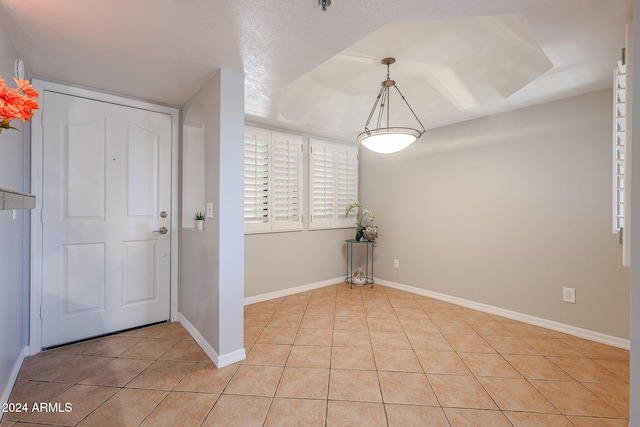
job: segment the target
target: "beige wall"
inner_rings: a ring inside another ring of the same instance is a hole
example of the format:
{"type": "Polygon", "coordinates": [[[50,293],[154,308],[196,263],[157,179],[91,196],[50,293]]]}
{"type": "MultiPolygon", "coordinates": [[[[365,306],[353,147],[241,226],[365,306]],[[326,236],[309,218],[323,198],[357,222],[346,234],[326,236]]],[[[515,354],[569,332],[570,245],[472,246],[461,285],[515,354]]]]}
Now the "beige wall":
{"type": "Polygon", "coordinates": [[[365,206],[376,213],[380,239],[376,254],[376,276],[389,281],[466,299],[623,338],[629,338],[629,270],[621,266],[621,247],[611,230],[612,96],[608,90],[467,122],[430,131],[417,143],[400,153],[384,156],[362,149],[360,160],[360,197],[365,206]],[[576,288],[577,304],[562,303],[562,286],[576,288]],[[393,258],[400,260],[400,269],[393,269],[393,258]]]}
{"type": "Polygon", "coordinates": [[[251,297],[343,277],[345,273],[344,240],[354,237],[355,232],[350,229],[324,230],[317,230],[309,231],[305,222],[305,230],[300,232],[277,233],[245,235],[245,297],[251,297]]]}

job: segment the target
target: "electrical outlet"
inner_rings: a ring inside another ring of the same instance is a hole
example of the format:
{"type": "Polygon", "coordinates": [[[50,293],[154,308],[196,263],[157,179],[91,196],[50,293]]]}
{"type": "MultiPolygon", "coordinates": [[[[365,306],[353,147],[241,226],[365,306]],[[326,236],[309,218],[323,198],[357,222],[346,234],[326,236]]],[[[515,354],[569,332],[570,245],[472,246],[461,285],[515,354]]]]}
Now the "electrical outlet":
{"type": "Polygon", "coordinates": [[[393,262],[393,264],[394,268],[398,269],[399,267],[399,261],[398,259],[394,259],[393,262]]]}
{"type": "Polygon", "coordinates": [[[576,293],[575,288],[573,288],[563,287],[563,302],[574,303],[575,305],[576,301],[576,293]]]}

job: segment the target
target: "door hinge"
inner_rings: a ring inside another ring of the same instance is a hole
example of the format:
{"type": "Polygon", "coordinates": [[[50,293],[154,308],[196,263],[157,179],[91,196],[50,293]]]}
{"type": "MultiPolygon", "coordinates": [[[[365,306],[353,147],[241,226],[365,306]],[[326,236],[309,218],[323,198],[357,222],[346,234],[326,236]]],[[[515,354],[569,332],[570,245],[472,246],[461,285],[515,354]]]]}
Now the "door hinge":
{"type": "Polygon", "coordinates": [[[40,211],[40,221],[43,225],[44,221],[44,208],[41,208],[40,211]]]}
{"type": "Polygon", "coordinates": [[[43,307],[41,303],[39,313],[40,319],[43,319],[42,311],[42,307],[43,307]]]}
{"type": "Polygon", "coordinates": [[[45,121],[45,112],[43,111],[41,111],[41,126],[44,127],[45,121]]]}

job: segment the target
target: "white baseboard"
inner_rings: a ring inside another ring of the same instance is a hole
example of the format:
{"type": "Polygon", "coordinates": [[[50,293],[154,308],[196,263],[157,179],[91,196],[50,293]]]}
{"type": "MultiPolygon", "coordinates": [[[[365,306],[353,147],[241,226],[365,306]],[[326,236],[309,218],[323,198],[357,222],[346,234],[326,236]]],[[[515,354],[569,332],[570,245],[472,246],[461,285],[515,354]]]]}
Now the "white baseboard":
{"type": "MultiPolygon", "coordinates": [[[[25,357],[29,354],[29,347],[24,347],[22,351],[17,359],[14,364],[9,380],[2,391],[0,395],[0,403],[5,403],[9,402],[10,395],[16,382],[25,357]]],[[[1,419],[1,413],[0,416],[1,419]]]]}
{"type": "Polygon", "coordinates": [[[244,347],[242,349],[223,355],[218,358],[218,364],[215,365],[220,368],[246,359],[246,353],[244,347]]]}
{"type": "Polygon", "coordinates": [[[178,320],[182,325],[199,345],[211,360],[216,367],[220,368],[242,360],[246,359],[246,353],[244,348],[233,352],[222,355],[218,355],[211,345],[207,341],[191,323],[186,318],[182,313],[178,313],[178,320]]]}
{"type": "MultiPolygon", "coordinates": [[[[630,349],[630,340],[593,331],[562,323],[477,302],[406,285],[376,278],[375,283],[397,289],[440,300],[465,307],[492,314],[529,324],[542,327],[574,336],[628,350],[630,349]]],[[[273,292],[245,298],[243,303],[247,305],[282,297],[339,283],[344,281],[343,277],[295,287],[273,292]]]]}
{"type": "Polygon", "coordinates": [[[628,350],[630,349],[630,340],[617,337],[569,325],[521,313],[465,299],[410,286],[379,279],[376,279],[376,283],[393,288],[440,300],[484,312],[497,315],[514,320],[564,333],[608,345],[628,350]]]}
{"type": "Polygon", "coordinates": [[[340,278],[331,279],[323,281],[291,288],[245,298],[244,301],[244,305],[248,305],[273,299],[287,296],[332,285],[339,283],[344,282],[344,277],[338,277],[340,278]]]}

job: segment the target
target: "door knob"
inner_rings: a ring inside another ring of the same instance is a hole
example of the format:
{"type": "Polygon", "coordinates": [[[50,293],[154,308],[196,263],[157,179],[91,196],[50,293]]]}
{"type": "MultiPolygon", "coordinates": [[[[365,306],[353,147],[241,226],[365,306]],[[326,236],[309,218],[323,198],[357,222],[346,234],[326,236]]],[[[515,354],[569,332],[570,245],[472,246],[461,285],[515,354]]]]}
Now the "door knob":
{"type": "Polygon", "coordinates": [[[167,233],[168,231],[169,230],[165,227],[161,227],[157,230],[155,230],[151,233],[158,233],[163,235],[167,233]]]}

